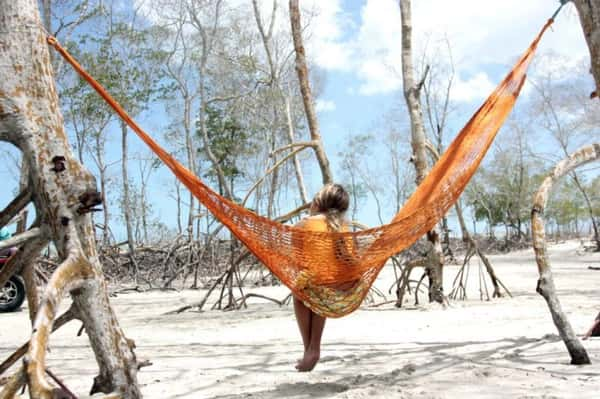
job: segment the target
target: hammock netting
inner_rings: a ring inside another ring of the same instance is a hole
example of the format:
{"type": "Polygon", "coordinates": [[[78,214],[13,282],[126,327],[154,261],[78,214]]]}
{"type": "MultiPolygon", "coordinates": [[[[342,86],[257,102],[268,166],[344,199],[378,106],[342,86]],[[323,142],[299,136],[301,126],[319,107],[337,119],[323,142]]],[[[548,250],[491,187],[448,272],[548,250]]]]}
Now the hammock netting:
{"type": "Polygon", "coordinates": [[[48,41],[107,102],[172,171],[176,176],[217,219],[229,228],[234,235],[301,300],[316,313],[328,317],[341,317],[355,310],[361,303],[376,277],[389,258],[405,249],[434,227],[455,203],[479,165],[499,129],[511,111],[526,77],[526,72],[540,39],[554,20],[550,19],[510,72],[467,123],[400,211],[389,224],[357,232],[318,232],[281,224],[256,214],[216,193],[161,147],[133,121],[123,109],[68,53],[53,37],[48,41]]]}

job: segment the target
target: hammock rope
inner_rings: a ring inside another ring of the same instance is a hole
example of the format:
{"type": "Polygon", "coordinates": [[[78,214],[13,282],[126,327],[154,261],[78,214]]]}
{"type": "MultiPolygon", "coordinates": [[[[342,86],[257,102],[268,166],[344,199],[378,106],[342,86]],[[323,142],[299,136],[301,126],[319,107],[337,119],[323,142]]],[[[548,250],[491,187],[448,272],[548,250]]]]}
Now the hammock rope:
{"type": "Polygon", "coordinates": [[[352,312],[360,305],[376,277],[389,258],[411,245],[434,226],[454,204],[475,172],[497,133],[512,109],[526,77],[526,73],[540,39],[554,20],[550,18],[509,73],[467,123],[400,211],[389,224],[357,232],[316,232],[284,225],[260,216],[216,193],[160,146],[140,127],[102,86],[52,37],[48,37],[48,42],[98,93],[109,105],[171,170],[175,175],[218,220],[231,230],[234,235],[300,299],[315,312],[325,317],[340,317],[352,312]]]}

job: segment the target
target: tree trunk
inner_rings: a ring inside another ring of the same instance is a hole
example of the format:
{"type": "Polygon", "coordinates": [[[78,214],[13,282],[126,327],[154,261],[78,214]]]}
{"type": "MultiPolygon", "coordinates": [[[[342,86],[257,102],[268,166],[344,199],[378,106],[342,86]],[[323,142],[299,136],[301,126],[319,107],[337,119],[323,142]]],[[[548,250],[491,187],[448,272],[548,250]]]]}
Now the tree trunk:
{"type": "MultiPolygon", "coordinates": [[[[205,151],[217,176],[220,192],[227,198],[234,198],[228,187],[226,176],[220,165],[219,161],[211,149],[205,117],[208,102],[207,95],[207,66],[208,58],[212,49],[218,29],[222,4],[222,0],[217,0],[214,4],[214,8],[215,12],[210,30],[199,20],[195,3],[187,9],[192,24],[199,34],[201,39],[201,50],[198,63],[198,71],[199,75],[198,90],[200,101],[198,114],[199,128],[205,151]]],[[[203,5],[207,8],[207,3],[203,5]]]]}
{"type": "MultiPolygon", "coordinates": [[[[195,156],[196,149],[194,143],[191,126],[192,122],[191,114],[192,100],[186,93],[183,100],[184,104],[184,126],[186,147],[186,151],[189,169],[195,173],[197,173],[196,157],[195,156]]],[[[193,229],[195,206],[195,198],[193,193],[189,192],[189,206],[187,226],[187,231],[189,235],[189,241],[193,240],[193,229]]]]}
{"type": "Polygon", "coordinates": [[[0,55],[6,72],[0,83],[0,140],[12,143],[23,152],[23,159],[29,165],[32,196],[40,226],[12,238],[22,238],[26,241],[17,257],[17,261],[33,261],[48,240],[52,241],[62,262],[49,281],[36,316],[28,354],[25,359],[26,380],[32,398],[51,398],[61,390],[49,384],[45,377],[45,361],[49,336],[59,306],[64,294],[71,293],[78,316],[83,322],[99,367],[99,374],[94,383],[93,392],[117,393],[123,398],[141,398],[137,382],[137,364],[131,342],[126,339],[109,304],[106,286],[97,254],[89,210],[99,202],[95,179],[76,159],[71,150],[65,133],[45,35],[42,30],[37,0],[0,0],[0,55]],[[32,239],[26,239],[28,232],[32,239]]]}
{"type": "Polygon", "coordinates": [[[100,186],[102,198],[103,225],[102,242],[103,246],[107,246],[109,242],[109,234],[110,232],[109,228],[110,216],[109,207],[106,196],[106,184],[107,180],[106,173],[106,167],[104,159],[104,143],[100,133],[96,135],[96,160],[98,168],[100,181],[100,186]]]}
{"type": "Polygon", "coordinates": [[[332,183],[333,177],[327,156],[323,146],[309,81],[309,76],[302,36],[302,31],[299,4],[298,0],[289,0],[289,8],[292,34],[296,58],[296,70],[298,75],[299,83],[311,138],[314,143],[314,150],[322,174],[323,184],[332,183]]]}
{"type": "Polygon", "coordinates": [[[585,349],[576,336],[566,316],[563,311],[555,289],[551,268],[547,255],[545,233],[545,225],[543,216],[549,193],[554,183],[563,176],[575,168],[592,161],[600,159],[600,142],[580,149],[567,158],[557,164],[552,173],[544,180],[534,198],[532,213],[532,233],[534,249],[540,277],[538,281],[536,291],[543,296],[548,305],[555,325],[570,354],[572,364],[589,364],[590,360],[585,349]]]}
{"type": "Polygon", "coordinates": [[[591,64],[591,72],[595,80],[596,86],[595,95],[600,96],[600,1],[596,0],[573,0],[580,17],[580,20],[586,41],[590,52],[591,64]]]}
{"type": "MultiPolygon", "coordinates": [[[[300,161],[296,155],[293,156],[294,169],[297,181],[300,197],[303,203],[308,203],[309,199],[307,194],[301,165],[300,161]]],[[[295,140],[294,128],[291,110],[291,106],[289,98],[287,95],[283,95],[284,99],[286,112],[287,134],[288,134],[289,144],[294,144],[295,140]]]]}
{"type": "MultiPolygon", "coordinates": [[[[421,83],[415,83],[412,56],[412,35],[411,0],[399,0],[401,14],[402,32],[402,69],[404,96],[408,107],[411,124],[411,143],[413,151],[412,160],[416,170],[416,184],[420,184],[428,172],[426,153],[426,140],[420,96],[421,83]]],[[[427,256],[428,262],[426,269],[430,280],[429,289],[429,297],[430,301],[444,302],[443,287],[443,255],[440,240],[440,236],[434,228],[427,235],[430,245],[427,256]]]]}
{"type": "MultiPolygon", "coordinates": [[[[285,112],[287,127],[287,135],[289,140],[289,144],[295,144],[294,128],[289,97],[282,89],[274,60],[272,55],[271,46],[271,40],[277,12],[278,0],[273,0],[273,7],[271,11],[271,17],[268,29],[264,29],[259,6],[257,0],[252,0],[255,19],[263,44],[269,67],[270,83],[270,87],[277,89],[285,105],[285,112]]],[[[292,158],[300,196],[303,204],[309,201],[306,191],[301,165],[297,156],[294,154],[292,158]]],[[[272,181],[276,180],[277,169],[273,173],[272,181]]],[[[276,186],[273,182],[272,187],[276,186]]],[[[273,162],[276,163],[276,158],[273,162]]],[[[270,206],[267,207],[270,211],[270,206]]]]}
{"type": "Polygon", "coordinates": [[[132,209],[130,202],[129,188],[128,171],[128,163],[127,124],[122,119],[120,123],[122,135],[122,173],[123,185],[122,202],[121,206],[125,222],[129,255],[134,281],[137,285],[138,279],[138,270],[137,263],[135,259],[135,247],[130,213],[132,209]]]}

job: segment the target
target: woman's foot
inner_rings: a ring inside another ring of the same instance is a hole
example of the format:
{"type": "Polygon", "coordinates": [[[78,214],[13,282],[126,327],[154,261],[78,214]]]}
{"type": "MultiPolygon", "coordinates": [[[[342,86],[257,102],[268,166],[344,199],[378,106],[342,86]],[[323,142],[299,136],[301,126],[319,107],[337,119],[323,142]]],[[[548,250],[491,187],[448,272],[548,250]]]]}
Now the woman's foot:
{"type": "Polygon", "coordinates": [[[297,363],[296,368],[299,372],[308,372],[313,370],[320,358],[320,353],[317,351],[312,351],[310,352],[305,352],[304,358],[297,363]]]}

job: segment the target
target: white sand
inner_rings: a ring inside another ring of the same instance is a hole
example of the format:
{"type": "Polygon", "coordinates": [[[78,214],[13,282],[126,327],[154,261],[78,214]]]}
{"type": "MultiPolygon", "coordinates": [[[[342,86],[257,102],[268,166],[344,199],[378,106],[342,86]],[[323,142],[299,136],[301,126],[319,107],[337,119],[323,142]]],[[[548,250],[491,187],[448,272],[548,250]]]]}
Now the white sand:
{"type": "MultiPolygon", "coordinates": [[[[345,318],[328,320],[323,340],[322,360],[312,373],[297,373],[293,367],[301,352],[301,344],[291,306],[281,307],[252,298],[248,309],[237,312],[206,311],[164,316],[164,312],[201,299],[205,291],[158,292],[122,294],[112,300],[126,335],[136,341],[138,358],[151,360],[154,365],[140,370],[139,379],[145,398],[507,398],[600,398],[600,337],[583,341],[593,364],[589,366],[570,366],[568,352],[558,337],[545,302],[535,291],[537,272],[532,250],[490,257],[498,275],[513,293],[515,297],[483,302],[479,300],[476,261],[473,265],[469,301],[452,303],[448,309],[428,305],[399,310],[390,305],[373,308],[365,307],[345,318]]],[[[587,265],[600,266],[600,254],[580,253],[576,241],[551,246],[551,260],[560,300],[575,330],[583,334],[600,310],[600,271],[588,270],[587,265]]],[[[53,335],[48,366],[83,398],[91,385],[97,367],[85,336],[75,337],[81,323],[73,322],[53,335]]],[[[27,311],[0,315],[0,358],[5,359],[29,334],[27,311]]],[[[288,293],[284,287],[257,288],[260,293],[282,299],[288,293]]],[[[376,285],[387,294],[392,272],[385,268],[376,285]]],[[[450,290],[457,266],[448,266],[445,290],[450,290]]]]}

